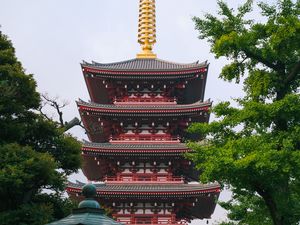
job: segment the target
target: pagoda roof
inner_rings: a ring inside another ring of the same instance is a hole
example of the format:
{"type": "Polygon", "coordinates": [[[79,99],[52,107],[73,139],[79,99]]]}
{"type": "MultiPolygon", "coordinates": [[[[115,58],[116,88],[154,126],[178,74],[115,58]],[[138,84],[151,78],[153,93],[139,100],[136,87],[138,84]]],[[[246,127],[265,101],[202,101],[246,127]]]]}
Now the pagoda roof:
{"type": "MultiPolygon", "coordinates": [[[[152,197],[156,198],[161,196],[168,197],[182,196],[186,197],[193,196],[197,196],[202,194],[213,193],[220,193],[220,186],[216,181],[215,183],[205,184],[172,184],[112,184],[95,184],[97,191],[97,197],[101,197],[112,196],[116,197],[121,196],[129,196],[152,197]]],[[[70,182],[67,188],[68,192],[81,193],[81,189],[85,184],[80,182],[74,183],[70,182]]]]}
{"type": "Polygon", "coordinates": [[[127,153],[136,154],[141,154],[139,153],[150,155],[155,155],[159,154],[168,155],[181,155],[184,153],[192,151],[184,144],[183,143],[169,144],[159,143],[161,144],[123,144],[101,143],[97,143],[89,142],[85,141],[83,144],[82,149],[85,152],[90,152],[93,154],[101,154],[105,155],[110,154],[129,154],[127,153]]]}
{"type": "Polygon", "coordinates": [[[62,219],[58,221],[47,224],[48,225],[122,225],[122,223],[120,223],[106,216],[102,211],[103,210],[95,209],[91,209],[87,208],[85,209],[79,209],[73,210],[73,213],[67,217],[62,219]]]}
{"type": "Polygon", "coordinates": [[[47,224],[50,225],[122,225],[122,223],[120,223],[110,218],[105,215],[105,210],[100,208],[100,207],[99,203],[93,198],[97,195],[96,188],[93,184],[86,184],[82,189],[82,193],[85,197],[85,199],[79,203],[78,208],[73,210],[72,214],[67,217],[55,222],[47,224]]]}
{"type": "Polygon", "coordinates": [[[181,143],[171,144],[158,143],[160,144],[121,144],[101,143],[97,143],[85,141],[83,143],[83,147],[89,148],[89,147],[93,148],[110,149],[147,149],[151,150],[156,149],[176,149],[180,150],[183,149],[188,150],[188,149],[185,144],[181,143]]]}
{"type": "Polygon", "coordinates": [[[80,100],[76,102],[78,106],[79,107],[84,110],[88,111],[99,112],[113,116],[112,112],[113,113],[119,114],[128,113],[164,113],[163,115],[169,115],[165,113],[182,113],[188,112],[205,111],[207,111],[211,107],[212,103],[212,102],[209,101],[205,102],[198,102],[191,104],[166,105],[141,105],[143,104],[137,105],[126,105],[104,104],[99,104],[80,100]]]}
{"type": "Polygon", "coordinates": [[[128,60],[119,62],[109,63],[100,63],[92,61],[92,63],[85,62],[85,61],[81,64],[83,68],[87,67],[101,70],[114,71],[134,71],[138,72],[147,71],[147,72],[152,71],[183,71],[204,68],[208,66],[207,61],[200,63],[198,61],[193,63],[187,63],[185,64],[181,63],[177,63],[164,60],[155,58],[156,59],[141,59],[135,58],[128,60]]]}

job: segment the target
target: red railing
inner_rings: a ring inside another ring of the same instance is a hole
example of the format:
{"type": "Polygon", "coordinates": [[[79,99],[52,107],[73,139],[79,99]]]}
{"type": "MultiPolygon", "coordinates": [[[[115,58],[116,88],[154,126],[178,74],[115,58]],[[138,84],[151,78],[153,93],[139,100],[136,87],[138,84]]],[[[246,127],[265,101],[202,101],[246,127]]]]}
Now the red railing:
{"type": "Polygon", "coordinates": [[[161,214],[157,215],[149,214],[130,214],[116,213],[118,214],[113,214],[113,216],[117,221],[127,225],[150,224],[148,225],[186,225],[188,224],[185,220],[176,221],[176,216],[174,213],[170,214],[161,214]]]}
{"type": "Polygon", "coordinates": [[[172,178],[166,177],[140,177],[136,176],[138,177],[105,177],[105,182],[110,183],[115,183],[113,184],[121,183],[125,183],[123,182],[130,183],[147,183],[151,182],[155,183],[159,183],[163,184],[164,183],[173,183],[175,184],[184,183],[184,178],[182,177],[170,177],[172,178]]]}
{"type": "Polygon", "coordinates": [[[180,142],[180,137],[178,136],[177,138],[169,136],[170,135],[157,135],[159,134],[151,135],[147,135],[137,134],[139,135],[133,134],[127,134],[129,135],[125,135],[114,137],[110,136],[110,141],[111,143],[124,142],[151,142],[155,141],[174,142],[180,142]]]}
{"type": "Polygon", "coordinates": [[[126,222],[118,220],[116,221],[123,223],[121,224],[132,225],[138,225],[142,224],[153,225],[186,225],[189,223],[178,223],[166,222],[162,222],[152,223],[154,222],[147,223],[146,220],[143,224],[142,222],[136,223],[127,222],[126,220],[126,222]]]}
{"type": "Polygon", "coordinates": [[[119,98],[114,100],[114,104],[119,104],[136,103],[165,103],[177,104],[177,99],[175,98],[163,98],[165,97],[157,98],[153,98],[149,97],[151,98],[119,98]]]}
{"type": "Polygon", "coordinates": [[[138,225],[142,224],[153,225],[188,225],[188,223],[179,223],[181,222],[177,223],[173,223],[169,222],[165,223],[165,222],[149,223],[145,222],[146,223],[137,223],[139,224],[135,223],[125,222],[126,223],[122,222],[121,223],[129,225],[138,225]]]}

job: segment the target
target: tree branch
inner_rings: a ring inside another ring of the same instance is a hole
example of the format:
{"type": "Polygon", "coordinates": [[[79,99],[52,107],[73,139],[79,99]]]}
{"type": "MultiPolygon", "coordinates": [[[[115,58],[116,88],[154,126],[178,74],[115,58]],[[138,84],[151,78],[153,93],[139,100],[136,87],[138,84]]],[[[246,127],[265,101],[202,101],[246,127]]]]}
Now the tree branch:
{"type": "Polygon", "coordinates": [[[280,70],[284,71],[284,66],[280,64],[277,63],[275,64],[269,61],[258,54],[255,54],[254,52],[247,48],[241,50],[246,54],[246,55],[248,58],[252,58],[255,59],[263,64],[268,67],[276,71],[280,71],[280,70]]]}
{"type": "Polygon", "coordinates": [[[256,183],[254,186],[257,192],[263,199],[270,212],[271,217],[273,221],[274,225],[283,225],[280,222],[280,215],[278,215],[278,211],[277,206],[269,192],[265,191],[260,185],[256,183]]]}
{"type": "Polygon", "coordinates": [[[68,105],[69,104],[65,101],[64,100],[61,104],[58,100],[58,97],[54,98],[50,98],[47,94],[42,94],[43,102],[39,109],[40,114],[48,120],[51,121],[53,121],[53,119],[47,116],[42,110],[46,105],[48,105],[55,109],[55,110],[58,115],[59,122],[57,122],[60,126],[60,127],[64,129],[64,133],[75,126],[79,126],[82,127],[85,131],[87,134],[87,131],[85,127],[83,126],[81,121],[76,117],[75,117],[71,120],[68,122],[64,122],[63,117],[63,113],[61,109],[68,105]]]}
{"type": "Polygon", "coordinates": [[[85,129],[83,125],[82,125],[80,120],[76,117],[70,121],[65,123],[64,126],[64,130],[66,131],[74,127],[75,126],[79,126],[85,129]]]}
{"type": "Polygon", "coordinates": [[[297,64],[296,62],[296,64],[293,68],[292,70],[288,75],[285,81],[285,83],[288,83],[292,81],[297,75],[298,73],[299,75],[300,69],[300,62],[299,60],[297,64]]]}
{"type": "Polygon", "coordinates": [[[38,110],[42,116],[49,121],[51,121],[53,120],[49,117],[44,113],[43,114],[42,107],[44,106],[41,106],[41,108],[40,106],[38,110]]]}
{"type": "Polygon", "coordinates": [[[67,102],[62,102],[64,103],[60,104],[57,102],[57,98],[52,99],[47,96],[46,94],[43,94],[41,95],[44,100],[51,106],[55,109],[58,115],[59,119],[59,123],[61,127],[64,127],[65,125],[63,118],[63,111],[62,113],[61,108],[65,108],[63,107],[67,106],[67,102]]]}

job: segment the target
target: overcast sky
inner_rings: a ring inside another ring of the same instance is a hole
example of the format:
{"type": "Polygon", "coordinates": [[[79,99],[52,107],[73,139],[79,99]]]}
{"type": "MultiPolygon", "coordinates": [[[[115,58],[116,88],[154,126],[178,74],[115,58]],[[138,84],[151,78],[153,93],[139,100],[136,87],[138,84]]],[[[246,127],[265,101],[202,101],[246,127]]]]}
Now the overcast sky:
{"type": "MultiPolygon", "coordinates": [[[[8,35],[15,47],[17,56],[28,73],[32,73],[37,81],[39,91],[43,93],[47,92],[51,96],[57,96],[70,102],[64,113],[66,121],[78,116],[75,100],[79,98],[89,100],[88,94],[79,63],[83,60],[87,61],[108,62],[120,61],[134,58],[140,50],[137,40],[138,12],[138,0],[22,0],[0,0],[1,4],[0,11],[0,23],[2,32],[8,35]]],[[[206,12],[215,14],[217,10],[217,0],[208,1],[198,0],[156,0],[157,20],[157,43],[154,48],[154,52],[162,59],[183,63],[208,60],[210,64],[205,98],[211,98],[216,103],[242,96],[242,90],[240,86],[235,84],[230,84],[218,79],[221,69],[226,63],[225,59],[215,59],[211,53],[207,41],[197,39],[198,34],[191,19],[194,16],[203,16],[206,12]]],[[[218,206],[210,224],[217,219],[224,218],[224,213],[218,206]]],[[[72,133],[81,139],[86,137],[80,128],[73,128],[72,133]]],[[[235,7],[245,1],[239,0],[227,0],[230,6],[235,7]]],[[[230,195],[224,191],[220,197],[225,200],[230,195]]],[[[206,224],[206,221],[194,221],[193,224],[206,224]]],[[[84,181],[82,175],[72,176],[72,179],[78,178],[84,181]]]]}

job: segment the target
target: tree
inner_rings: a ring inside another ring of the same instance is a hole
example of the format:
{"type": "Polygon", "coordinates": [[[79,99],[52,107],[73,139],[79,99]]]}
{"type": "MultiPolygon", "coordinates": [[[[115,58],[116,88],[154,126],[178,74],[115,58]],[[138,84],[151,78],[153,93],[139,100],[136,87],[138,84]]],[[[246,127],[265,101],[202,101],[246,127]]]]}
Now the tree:
{"type": "Polygon", "coordinates": [[[58,122],[45,118],[39,111],[41,104],[40,96],[36,89],[36,83],[32,75],[27,75],[21,64],[17,59],[15,55],[15,51],[7,37],[0,32],[0,134],[0,199],[0,224],[44,224],[54,219],[59,219],[69,213],[72,204],[69,200],[62,197],[65,187],[66,181],[66,176],[77,171],[81,164],[80,151],[80,143],[73,137],[69,134],[65,134],[65,127],[61,127],[58,122]]]}
{"type": "Polygon", "coordinates": [[[246,96],[236,100],[238,107],[234,107],[228,102],[223,102],[215,106],[212,111],[219,120],[208,124],[193,124],[188,130],[193,133],[199,133],[208,139],[200,143],[190,142],[189,146],[197,151],[190,156],[196,164],[198,169],[202,171],[201,180],[205,182],[218,180],[222,185],[229,185],[233,192],[233,198],[230,202],[221,204],[229,211],[229,218],[233,220],[233,224],[265,224],[286,225],[297,224],[300,220],[300,98],[299,94],[300,74],[300,1],[280,0],[274,5],[263,3],[258,3],[261,13],[261,22],[249,19],[253,6],[253,2],[249,0],[236,10],[231,9],[224,1],[218,1],[219,9],[218,17],[207,13],[204,18],[193,17],[197,29],[200,33],[199,39],[207,39],[211,46],[211,50],[217,58],[225,57],[231,62],[223,68],[220,76],[223,80],[240,82],[244,75],[243,85],[246,96]]]}

